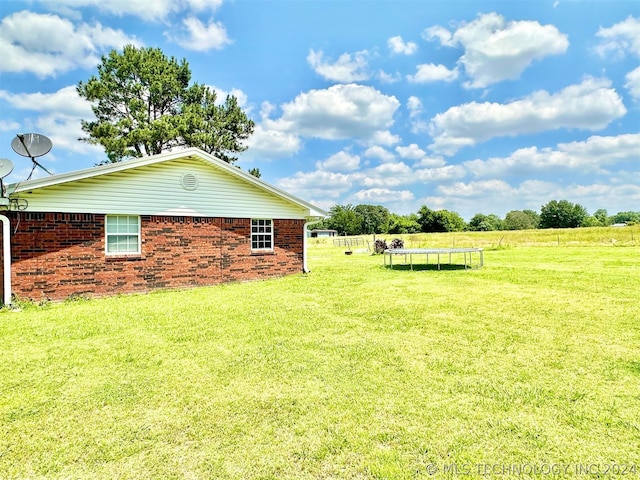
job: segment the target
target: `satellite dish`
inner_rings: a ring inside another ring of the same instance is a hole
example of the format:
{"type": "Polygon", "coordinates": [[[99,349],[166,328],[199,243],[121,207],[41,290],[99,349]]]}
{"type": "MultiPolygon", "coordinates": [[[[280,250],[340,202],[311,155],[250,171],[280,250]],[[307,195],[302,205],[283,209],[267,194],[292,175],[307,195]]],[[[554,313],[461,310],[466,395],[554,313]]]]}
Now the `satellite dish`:
{"type": "Polygon", "coordinates": [[[0,178],[3,178],[10,174],[13,170],[14,166],[10,159],[2,158],[0,160],[0,178]]]}
{"type": "Polygon", "coordinates": [[[51,150],[53,145],[50,139],[46,136],[35,133],[27,133],[25,134],[17,134],[15,138],[12,140],[11,145],[12,149],[19,155],[32,158],[42,156],[46,154],[51,150]]]}
{"type": "Polygon", "coordinates": [[[53,145],[50,139],[43,135],[35,133],[29,133],[25,134],[17,134],[15,138],[11,141],[11,146],[14,151],[21,156],[30,157],[34,165],[39,167],[50,175],[53,175],[47,169],[35,160],[35,157],[39,157],[45,155],[50,151],[53,145]]]}

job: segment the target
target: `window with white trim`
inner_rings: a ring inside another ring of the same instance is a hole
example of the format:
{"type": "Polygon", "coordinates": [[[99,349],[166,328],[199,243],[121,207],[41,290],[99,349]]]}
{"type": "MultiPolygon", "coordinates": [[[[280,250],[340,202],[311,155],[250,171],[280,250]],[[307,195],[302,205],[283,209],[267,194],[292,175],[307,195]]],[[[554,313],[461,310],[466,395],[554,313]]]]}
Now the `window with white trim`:
{"type": "Polygon", "coordinates": [[[106,239],[105,242],[107,255],[124,255],[141,254],[141,248],[140,217],[135,215],[106,215],[105,220],[106,239]]]}
{"type": "Polygon", "coordinates": [[[273,251],[273,223],[271,219],[251,219],[251,247],[253,251],[273,251]]]}

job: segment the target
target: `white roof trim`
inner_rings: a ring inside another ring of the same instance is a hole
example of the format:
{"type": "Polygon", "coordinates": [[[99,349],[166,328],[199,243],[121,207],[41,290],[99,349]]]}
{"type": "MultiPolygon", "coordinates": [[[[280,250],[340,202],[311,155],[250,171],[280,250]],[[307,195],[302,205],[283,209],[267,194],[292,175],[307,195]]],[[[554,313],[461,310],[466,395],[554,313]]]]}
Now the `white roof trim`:
{"type": "Polygon", "coordinates": [[[6,187],[8,195],[90,178],[107,174],[183,158],[195,157],[202,161],[207,162],[258,187],[293,203],[308,209],[311,216],[323,217],[328,215],[327,212],[260,179],[197,148],[187,148],[139,158],[94,167],[11,184],[6,187]]]}

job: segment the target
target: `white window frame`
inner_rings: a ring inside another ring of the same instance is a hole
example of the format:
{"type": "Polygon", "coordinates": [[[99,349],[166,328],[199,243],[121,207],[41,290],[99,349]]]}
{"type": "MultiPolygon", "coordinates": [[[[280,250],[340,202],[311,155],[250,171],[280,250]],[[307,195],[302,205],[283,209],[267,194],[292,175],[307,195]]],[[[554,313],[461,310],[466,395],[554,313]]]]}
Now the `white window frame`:
{"type": "Polygon", "coordinates": [[[251,220],[251,251],[256,252],[270,252],[274,250],[274,224],[273,219],[257,218],[251,220]],[[268,242],[269,246],[265,246],[268,242]]]}
{"type": "Polygon", "coordinates": [[[139,215],[109,214],[105,216],[105,254],[108,256],[124,256],[141,255],[141,220],[139,215]],[[135,245],[136,250],[118,251],[109,251],[109,239],[113,237],[137,237],[137,241],[135,243],[129,242],[128,247],[135,245]],[[129,221],[134,218],[137,220],[136,231],[134,232],[130,231],[133,225],[129,221]],[[116,221],[116,231],[111,231],[110,223],[116,221]],[[126,218],[126,223],[119,223],[118,220],[121,220],[126,218]],[[117,231],[119,230],[127,230],[125,231],[117,231]]]}

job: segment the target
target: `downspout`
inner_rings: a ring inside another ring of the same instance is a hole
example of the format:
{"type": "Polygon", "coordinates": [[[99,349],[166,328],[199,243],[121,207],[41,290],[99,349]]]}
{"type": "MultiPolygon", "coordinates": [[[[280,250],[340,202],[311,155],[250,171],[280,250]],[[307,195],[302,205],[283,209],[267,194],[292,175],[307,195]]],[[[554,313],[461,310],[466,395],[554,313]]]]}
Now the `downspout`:
{"type": "Polygon", "coordinates": [[[3,288],[4,290],[3,303],[5,307],[11,305],[11,260],[10,237],[10,220],[4,215],[0,215],[0,221],[2,221],[3,253],[3,288]]]}
{"type": "Polygon", "coordinates": [[[309,226],[322,222],[323,218],[314,220],[308,221],[304,224],[303,229],[303,273],[311,273],[308,267],[307,256],[308,237],[308,233],[307,226],[309,226]]]}

